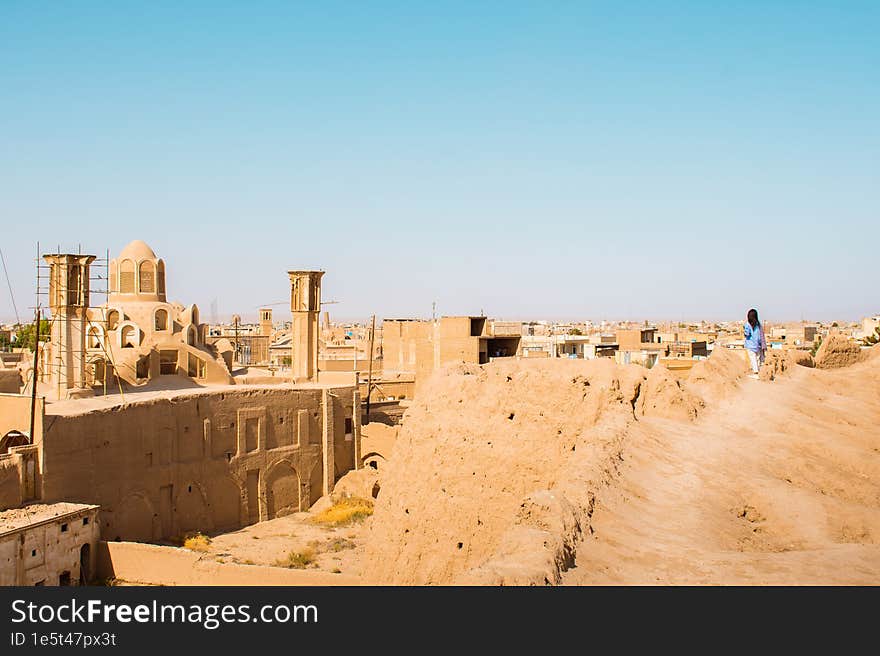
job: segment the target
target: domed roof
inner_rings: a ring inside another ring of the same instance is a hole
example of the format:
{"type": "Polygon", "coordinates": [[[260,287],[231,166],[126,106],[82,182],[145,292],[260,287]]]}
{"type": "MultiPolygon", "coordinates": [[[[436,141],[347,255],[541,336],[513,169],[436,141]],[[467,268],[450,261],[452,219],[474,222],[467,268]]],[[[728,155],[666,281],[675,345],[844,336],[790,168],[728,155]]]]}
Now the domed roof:
{"type": "Polygon", "coordinates": [[[137,261],[148,260],[146,259],[154,260],[158,258],[152,249],[143,240],[134,240],[122,249],[117,259],[131,259],[137,261]]]}

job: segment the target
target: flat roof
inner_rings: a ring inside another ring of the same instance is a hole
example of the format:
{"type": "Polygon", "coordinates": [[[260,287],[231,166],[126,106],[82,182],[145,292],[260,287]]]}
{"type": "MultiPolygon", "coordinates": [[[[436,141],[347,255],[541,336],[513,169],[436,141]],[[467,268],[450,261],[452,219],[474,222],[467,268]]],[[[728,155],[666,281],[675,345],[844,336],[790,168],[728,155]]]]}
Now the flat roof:
{"type": "MultiPolygon", "coordinates": [[[[220,394],[261,390],[274,391],[281,390],[354,388],[356,383],[347,384],[336,382],[306,382],[294,383],[279,377],[278,383],[259,383],[255,384],[243,383],[228,385],[221,384],[200,386],[195,385],[178,388],[165,388],[148,385],[138,388],[124,389],[124,396],[116,392],[110,392],[111,385],[108,381],[108,394],[104,396],[95,396],[76,399],[51,401],[46,403],[45,415],[62,415],[66,416],[84,414],[97,410],[130,406],[162,400],[193,398],[220,394]]],[[[186,381],[183,377],[178,377],[178,381],[186,381]]],[[[175,378],[170,376],[162,378],[175,378]]]]}
{"type": "Polygon", "coordinates": [[[81,512],[100,509],[98,505],[64,502],[49,504],[39,503],[0,512],[0,536],[26,528],[49,522],[56,521],[81,512]]]}

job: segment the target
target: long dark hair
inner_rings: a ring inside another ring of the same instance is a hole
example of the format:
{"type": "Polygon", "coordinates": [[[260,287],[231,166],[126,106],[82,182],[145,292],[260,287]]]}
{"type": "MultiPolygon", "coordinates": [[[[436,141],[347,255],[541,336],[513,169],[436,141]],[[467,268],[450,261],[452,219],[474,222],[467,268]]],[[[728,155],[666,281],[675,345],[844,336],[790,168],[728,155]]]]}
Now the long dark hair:
{"type": "Polygon", "coordinates": [[[753,328],[760,326],[760,322],[759,322],[757,310],[753,308],[748,311],[747,315],[747,319],[749,324],[753,328]]]}

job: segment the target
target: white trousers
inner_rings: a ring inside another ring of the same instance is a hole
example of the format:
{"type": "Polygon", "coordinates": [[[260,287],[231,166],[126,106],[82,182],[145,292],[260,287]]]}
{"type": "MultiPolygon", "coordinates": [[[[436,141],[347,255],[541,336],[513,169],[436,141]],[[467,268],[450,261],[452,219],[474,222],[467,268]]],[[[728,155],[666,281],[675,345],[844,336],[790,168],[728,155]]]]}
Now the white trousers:
{"type": "Polygon", "coordinates": [[[756,352],[751,350],[747,350],[749,359],[753,373],[758,373],[760,366],[764,361],[764,355],[763,351],[756,352]]]}

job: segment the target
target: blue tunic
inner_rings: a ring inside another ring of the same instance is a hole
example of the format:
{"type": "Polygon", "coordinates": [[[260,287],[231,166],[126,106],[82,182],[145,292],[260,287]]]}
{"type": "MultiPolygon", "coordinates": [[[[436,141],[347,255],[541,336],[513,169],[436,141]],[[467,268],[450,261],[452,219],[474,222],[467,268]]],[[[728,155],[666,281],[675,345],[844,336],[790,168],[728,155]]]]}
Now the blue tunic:
{"type": "Polygon", "coordinates": [[[766,345],[764,339],[763,331],[761,326],[759,323],[754,329],[747,321],[744,325],[744,334],[745,340],[744,345],[746,349],[755,352],[759,352],[766,349],[766,345]]]}

